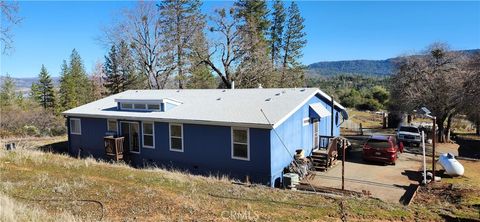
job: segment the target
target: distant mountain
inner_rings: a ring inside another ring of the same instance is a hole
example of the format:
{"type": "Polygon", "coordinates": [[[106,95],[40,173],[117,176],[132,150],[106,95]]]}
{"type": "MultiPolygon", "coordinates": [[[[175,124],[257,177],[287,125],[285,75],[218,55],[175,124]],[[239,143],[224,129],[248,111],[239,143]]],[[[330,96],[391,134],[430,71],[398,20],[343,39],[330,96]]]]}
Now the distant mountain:
{"type": "MultiPolygon", "coordinates": [[[[38,82],[38,77],[17,78],[14,77],[12,77],[15,83],[17,91],[27,94],[30,90],[32,83],[37,82],[38,82]]],[[[55,87],[59,87],[59,83],[60,77],[52,77],[53,82],[55,87]]],[[[0,76],[0,83],[3,83],[5,76],[0,76]]]]}
{"type": "MultiPolygon", "coordinates": [[[[371,75],[378,76],[386,76],[390,75],[394,72],[395,66],[395,62],[399,57],[382,60],[355,60],[337,61],[319,62],[311,64],[308,67],[307,75],[311,77],[322,76],[331,76],[341,74],[371,75]]],[[[467,54],[471,54],[476,52],[480,52],[480,49],[475,49],[471,50],[460,50],[460,52],[467,54]]]]}

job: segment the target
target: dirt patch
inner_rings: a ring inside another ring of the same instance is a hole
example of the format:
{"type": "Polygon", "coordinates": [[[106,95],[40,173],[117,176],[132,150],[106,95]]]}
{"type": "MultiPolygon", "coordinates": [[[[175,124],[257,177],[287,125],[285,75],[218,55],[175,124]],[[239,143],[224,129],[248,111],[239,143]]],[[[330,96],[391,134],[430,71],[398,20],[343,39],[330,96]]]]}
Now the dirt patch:
{"type": "Polygon", "coordinates": [[[480,221],[480,204],[472,202],[472,196],[479,195],[479,190],[465,188],[449,183],[438,182],[429,184],[429,185],[420,187],[414,200],[415,204],[429,208],[434,212],[443,217],[447,221],[480,221]],[[432,206],[438,206],[433,209],[432,206]]]}
{"type": "Polygon", "coordinates": [[[416,203],[424,204],[441,203],[459,204],[462,202],[462,198],[466,197],[474,191],[471,189],[463,189],[455,187],[452,183],[432,183],[427,186],[423,186],[419,188],[417,196],[415,200],[416,203]]]}

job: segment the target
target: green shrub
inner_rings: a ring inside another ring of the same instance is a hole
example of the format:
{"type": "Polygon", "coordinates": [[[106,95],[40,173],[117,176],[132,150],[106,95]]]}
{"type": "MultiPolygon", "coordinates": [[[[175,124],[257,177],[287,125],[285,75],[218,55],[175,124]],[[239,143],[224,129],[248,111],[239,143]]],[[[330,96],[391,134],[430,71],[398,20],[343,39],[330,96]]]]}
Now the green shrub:
{"type": "Polygon", "coordinates": [[[359,110],[365,111],[363,110],[375,111],[380,110],[382,108],[382,104],[380,104],[377,100],[373,99],[367,99],[362,103],[359,104],[355,107],[359,110]]]}

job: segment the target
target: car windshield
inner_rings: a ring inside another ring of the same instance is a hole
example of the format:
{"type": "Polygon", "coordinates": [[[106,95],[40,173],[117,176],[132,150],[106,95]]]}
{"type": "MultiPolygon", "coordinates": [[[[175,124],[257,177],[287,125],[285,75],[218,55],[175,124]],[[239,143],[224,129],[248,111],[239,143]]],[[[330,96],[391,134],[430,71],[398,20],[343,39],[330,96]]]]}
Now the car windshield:
{"type": "Polygon", "coordinates": [[[414,133],[418,133],[418,129],[414,127],[401,127],[399,131],[410,132],[414,133]]]}
{"type": "Polygon", "coordinates": [[[384,140],[373,139],[369,139],[367,142],[367,145],[374,148],[390,148],[390,145],[388,141],[384,140]]]}

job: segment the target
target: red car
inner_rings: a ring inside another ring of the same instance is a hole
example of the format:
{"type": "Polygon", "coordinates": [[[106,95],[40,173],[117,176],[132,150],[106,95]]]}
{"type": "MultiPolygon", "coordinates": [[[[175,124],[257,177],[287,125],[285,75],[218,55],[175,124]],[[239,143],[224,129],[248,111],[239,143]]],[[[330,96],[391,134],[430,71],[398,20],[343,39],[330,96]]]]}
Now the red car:
{"type": "Polygon", "coordinates": [[[403,145],[401,142],[397,142],[395,136],[371,136],[366,142],[363,147],[362,156],[364,160],[368,160],[372,161],[381,162],[394,165],[398,157],[398,152],[403,152],[403,145]]]}

